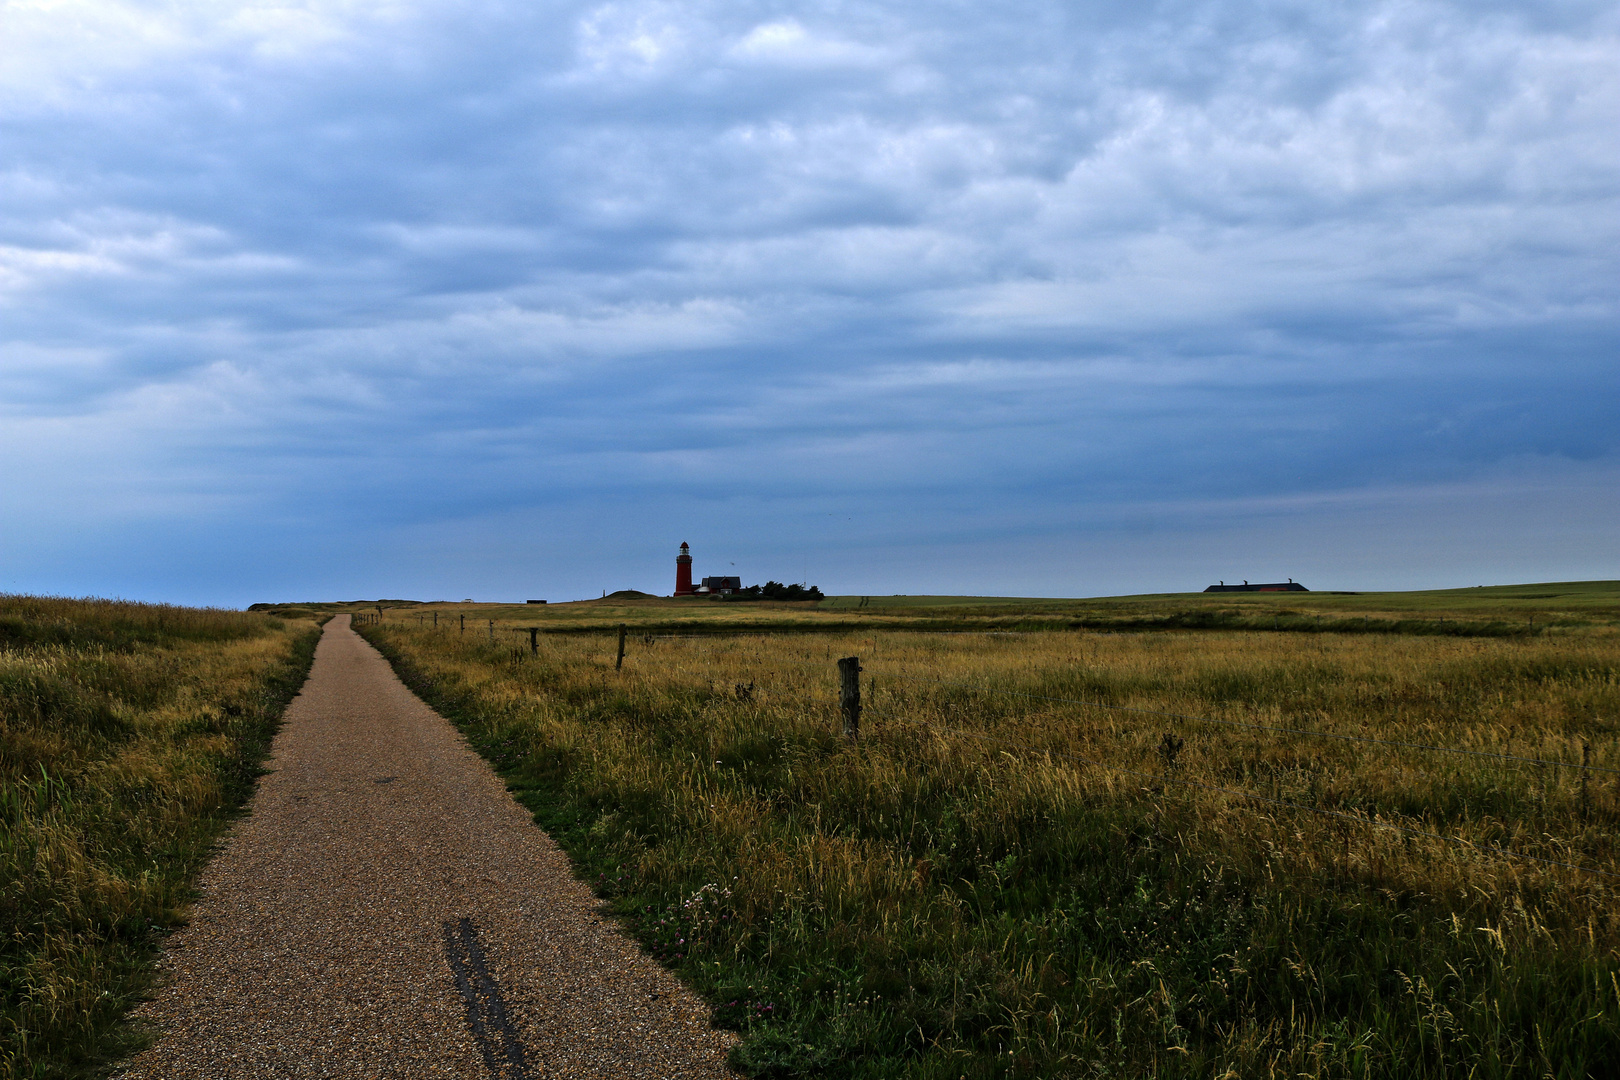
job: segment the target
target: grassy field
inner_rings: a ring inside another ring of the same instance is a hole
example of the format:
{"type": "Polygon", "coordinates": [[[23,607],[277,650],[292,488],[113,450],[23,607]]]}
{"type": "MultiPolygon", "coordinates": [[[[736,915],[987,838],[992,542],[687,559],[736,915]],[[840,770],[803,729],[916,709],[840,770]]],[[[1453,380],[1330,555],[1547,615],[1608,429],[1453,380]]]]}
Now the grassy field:
{"type": "Polygon", "coordinates": [[[1005,601],[792,607],[653,600],[522,608],[396,607],[363,629],[422,694],[458,722],[648,948],[709,997],[718,1022],[744,1033],[736,1063],[753,1076],[928,1077],[1234,1076],[1408,1077],[1607,1076],[1620,1058],[1620,602],[1615,582],[1419,594],[1183,596],[1086,601],[1005,601]],[[858,743],[839,735],[834,660],[860,655],[866,710],[858,743]],[[632,626],[623,670],[614,669],[617,622],[632,626]],[[519,625],[546,627],[534,656],[519,625]]]}
{"type": "Polygon", "coordinates": [[[829,598],[821,602],[738,601],[704,598],[608,598],[546,605],[393,601],[307,604],[270,608],[292,614],[351,612],[374,615],[396,624],[465,626],[502,635],[532,625],[549,634],[600,633],[624,624],[637,633],[734,633],[750,630],[860,633],[879,629],[988,630],[1080,629],[1087,630],[1215,629],[1376,634],[1509,637],[1560,631],[1620,632],[1620,582],[1604,581],[1391,593],[1169,594],[1083,599],[906,596],[829,598]]]}
{"type": "Polygon", "coordinates": [[[317,624],[263,615],[115,602],[0,596],[0,1012],[0,1078],[93,1075],[139,1037],[119,1019],[152,983],[158,938],[183,919],[194,881],[231,814],[247,797],[282,710],[301,684],[313,654],[317,624]]]}

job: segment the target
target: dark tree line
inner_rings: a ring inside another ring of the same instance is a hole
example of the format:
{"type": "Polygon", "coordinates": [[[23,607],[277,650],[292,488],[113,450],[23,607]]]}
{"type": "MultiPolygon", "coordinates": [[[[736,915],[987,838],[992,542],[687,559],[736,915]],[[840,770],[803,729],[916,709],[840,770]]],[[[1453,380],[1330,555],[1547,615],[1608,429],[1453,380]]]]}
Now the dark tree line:
{"type": "Polygon", "coordinates": [[[785,584],[774,581],[768,581],[763,585],[752,585],[738,591],[735,595],[756,599],[787,600],[821,600],[825,598],[819,587],[799,584],[785,584]]]}

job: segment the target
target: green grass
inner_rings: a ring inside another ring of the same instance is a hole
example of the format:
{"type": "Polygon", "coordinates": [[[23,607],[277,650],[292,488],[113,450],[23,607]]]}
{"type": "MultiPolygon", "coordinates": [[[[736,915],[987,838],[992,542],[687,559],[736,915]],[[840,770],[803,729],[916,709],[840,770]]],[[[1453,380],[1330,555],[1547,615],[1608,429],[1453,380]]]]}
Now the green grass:
{"type": "Polygon", "coordinates": [[[681,634],[767,632],[857,633],[876,630],[922,629],[940,631],[1087,629],[1098,630],[1257,630],[1277,632],[1467,636],[1505,636],[1620,629],[1620,582],[1602,581],[1391,593],[1166,594],[1081,599],[935,596],[831,597],[821,602],[734,602],[710,598],[616,597],[540,606],[392,601],[305,604],[279,611],[376,613],[380,603],[384,621],[400,625],[467,625],[471,632],[485,631],[493,620],[498,637],[535,625],[547,634],[610,634],[622,623],[636,634],[681,634]]]}
{"type": "MultiPolygon", "coordinates": [[[[1383,633],[1291,633],[1212,627],[933,634],[897,629],[758,636],[711,607],[730,636],[634,636],[623,670],[614,671],[614,638],[556,634],[531,658],[523,642],[397,619],[362,628],[422,694],[458,722],[650,951],[708,997],[717,1022],[743,1033],[736,1064],[755,1077],[1603,1077],[1620,1050],[1620,880],[1506,857],[1379,826],[1395,824],[1620,875],[1620,791],[1613,776],[1169,718],[1124,709],[1427,743],[1620,769],[1620,651],[1602,586],[1575,591],[1560,630],[1464,637],[1401,630],[1423,606],[1378,598],[1390,624],[1383,633]],[[858,744],[838,736],[832,660],[848,653],[863,657],[868,707],[858,744]],[[1160,751],[1166,734],[1184,740],[1172,759],[1160,751]]],[[[1115,619],[1149,619],[1187,610],[1182,597],[1112,600],[1115,619]]],[[[1516,621],[1522,594],[1473,610],[1479,625],[1516,621]]]]}
{"type": "Polygon", "coordinates": [[[94,600],[0,596],[0,996],[0,1078],[99,1075],[109,1060],[139,1044],[141,1035],[121,1018],[152,984],[160,936],[184,920],[193,883],[231,815],[248,796],[282,711],[306,675],[318,632],[313,621],[289,622],[267,615],[94,600]]]}

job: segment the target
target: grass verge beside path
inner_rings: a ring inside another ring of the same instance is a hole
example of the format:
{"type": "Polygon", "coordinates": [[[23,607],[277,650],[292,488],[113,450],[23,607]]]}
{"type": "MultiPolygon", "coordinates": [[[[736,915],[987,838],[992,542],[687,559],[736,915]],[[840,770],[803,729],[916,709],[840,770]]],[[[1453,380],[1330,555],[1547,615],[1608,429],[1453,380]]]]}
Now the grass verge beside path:
{"type": "Polygon", "coordinates": [[[635,639],[621,671],[600,641],[565,634],[544,638],[539,652],[455,626],[417,629],[415,619],[360,626],[417,692],[461,727],[644,945],[713,1003],[716,1022],[743,1034],[735,1064],[754,1077],[1561,1077],[1603,1076],[1620,1054],[1620,789],[1615,775],[1310,735],[1310,731],[1620,768],[1620,640],[1606,630],[1511,639],[1227,632],[790,635],[635,639]],[[833,659],[861,655],[867,710],[858,744],[838,736],[833,659]],[[1601,870],[1598,875],[1503,857],[1382,826],[1397,825],[1601,870]]]}
{"type": "Polygon", "coordinates": [[[184,920],[193,884],[230,818],[248,798],[283,711],[306,677],[320,631],[314,622],[245,613],[93,600],[0,596],[0,995],[0,1078],[95,1076],[142,1040],[121,1018],[152,984],[161,935],[184,920]]]}

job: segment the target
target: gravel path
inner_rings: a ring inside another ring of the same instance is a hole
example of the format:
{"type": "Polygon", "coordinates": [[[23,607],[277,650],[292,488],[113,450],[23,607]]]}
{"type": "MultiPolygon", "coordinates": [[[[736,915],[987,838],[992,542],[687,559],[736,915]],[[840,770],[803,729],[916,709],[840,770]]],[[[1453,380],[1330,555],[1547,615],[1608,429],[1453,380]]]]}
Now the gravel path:
{"type": "Polygon", "coordinates": [[[452,727],[399,682],[384,659],[339,617],[328,623],[308,681],[290,708],[248,815],[206,871],[192,923],[171,937],[163,964],[173,978],[137,1015],[158,1028],[159,1040],[118,1074],[129,1078],[256,1077],[657,1078],[730,1076],[722,1063],[732,1036],[709,1028],[707,1008],[606,920],[590,890],[572,877],[565,857],[452,727]]]}

